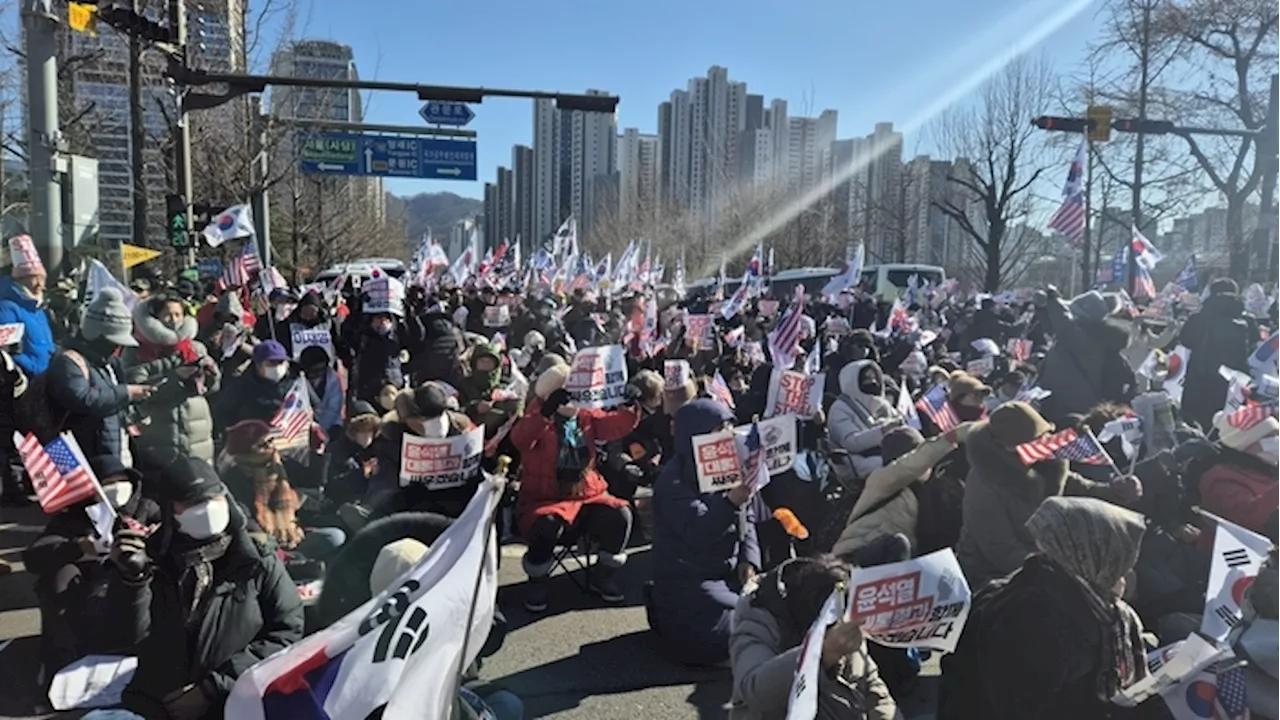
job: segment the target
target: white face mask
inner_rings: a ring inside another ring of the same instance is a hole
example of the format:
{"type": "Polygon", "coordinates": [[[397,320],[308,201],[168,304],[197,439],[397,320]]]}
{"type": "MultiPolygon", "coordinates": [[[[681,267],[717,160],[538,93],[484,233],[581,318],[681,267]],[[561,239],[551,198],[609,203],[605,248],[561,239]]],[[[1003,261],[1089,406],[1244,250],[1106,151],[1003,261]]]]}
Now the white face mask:
{"type": "Polygon", "coordinates": [[[286,376],[288,368],[285,363],[264,366],[262,371],[263,377],[274,382],[279,382],[286,376]]]}
{"type": "Polygon", "coordinates": [[[352,440],[361,448],[367,448],[372,444],[374,437],[373,433],[360,433],[352,436],[352,440]]]}
{"type": "Polygon", "coordinates": [[[430,439],[442,439],[446,437],[449,425],[448,416],[443,414],[435,418],[422,420],[423,430],[423,437],[430,439]]]}
{"type": "Polygon", "coordinates": [[[126,480],[114,482],[102,486],[103,493],[110,502],[113,508],[119,509],[128,502],[132,498],[133,490],[133,485],[126,480]]]}
{"type": "Polygon", "coordinates": [[[229,523],[230,517],[229,503],[225,497],[219,497],[190,507],[174,516],[180,532],[193,539],[199,540],[208,539],[225,531],[229,523]]]}

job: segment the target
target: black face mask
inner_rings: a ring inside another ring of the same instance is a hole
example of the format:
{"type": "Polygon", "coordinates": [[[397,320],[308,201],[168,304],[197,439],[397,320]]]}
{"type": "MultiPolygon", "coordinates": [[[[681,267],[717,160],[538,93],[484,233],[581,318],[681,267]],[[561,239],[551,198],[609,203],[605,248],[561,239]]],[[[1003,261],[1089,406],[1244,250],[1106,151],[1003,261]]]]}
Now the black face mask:
{"type": "Polygon", "coordinates": [[[883,380],[878,374],[867,372],[861,375],[859,379],[859,390],[863,393],[869,395],[878,395],[882,394],[884,389],[883,380]]]}
{"type": "Polygon", "coordinates": [[[980,420],[986,408],[980,406],[976,407],[953,403],[952,407],[959,419],[964,422],[980,420]]]}

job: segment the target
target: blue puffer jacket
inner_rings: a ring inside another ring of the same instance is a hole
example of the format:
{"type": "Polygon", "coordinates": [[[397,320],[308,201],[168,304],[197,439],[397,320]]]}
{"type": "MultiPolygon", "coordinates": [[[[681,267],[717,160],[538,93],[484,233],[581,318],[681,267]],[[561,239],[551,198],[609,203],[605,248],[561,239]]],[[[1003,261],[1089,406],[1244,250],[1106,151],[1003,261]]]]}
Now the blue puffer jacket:
{"type": "Polygon", "coordinates": [[[67,352],[58,353],[49,368],[48,391],[59,417],[66,417],[61,426],[70,429],[87,457],[107,455],[123,459],[122,444],[126,438],[124,432],[124,413],[130,404],[127,386],[117,379],[123,376],[117,360],[104,357],[90,350],[82,340],[71,342],[67,352]],[[80,362],[70,353],[78,353],[80,362]]]}
{"type": "Polygon", "coordinates": [[[0,324],[22,323],[25,328],[20,352],[13,354],[14,361],[29,377],[45,373],[57,348],[47,315],[34,299],[28,297],[10,276],[0,278],[0,324]]]}

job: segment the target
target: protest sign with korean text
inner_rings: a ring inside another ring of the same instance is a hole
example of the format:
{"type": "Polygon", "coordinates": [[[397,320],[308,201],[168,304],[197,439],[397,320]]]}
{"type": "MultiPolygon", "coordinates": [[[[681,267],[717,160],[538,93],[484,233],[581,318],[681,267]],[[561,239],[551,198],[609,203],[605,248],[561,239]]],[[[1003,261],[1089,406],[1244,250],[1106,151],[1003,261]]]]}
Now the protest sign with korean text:
{"type": "Polygon", "coordinates": [[[616,406],[624,400],[628,375],[624,348],[620,345],[583,348],[574,357],[564,388],[570,396],[570,402],[581,408],[608,408],[616,406]]]}
{"type": "Polygon", "coordinates": [[[922,647],[953,653],[969,612],[971,603],[970,589],[951,549],[946,549],[908,561],[853,570],[849,584],[850,594],[848,618],[860,622],[867,636],[885,647],[922,647]]]}
{"type": "Polygon", "coordinates": [[[290,335],[294,361],[301,357],[302,351],[311,346],[321,347],[327,352],[331,362],[335,357],[334,348],[330,332],[327,327],[308,327],[299,323],[290,323],[290,335]]]}
{"type": "Polygon", "coordinates": [[[506,327],[510,325],[510,305],[501,304],[499,305],[491,305],[485,307],[483,317],[483,323],[486,328],[495,328],[506,327]]]}
{"type": "Polygon", "coordinates": [[[774,417],[786,414],[793,414],[805,420],[812,419],[821,408],[822,394],[825,383],[825,374],[806,375],[799,372],[788,370],[780,370],[775,368],[772,373],[767,399],[765,417],[774,417]]]}
{"type": "Polygon", "coordinates": [[[442,439],[430,439],[406,434],[402,436],[401,455],[400,486],[405,487],[415,484],[425,484],[429,490],[441,490],[463,486],[478,477],[484,444],[484,427],[477,427],[461,435],[442,439]]]}
{"type": "Polygon", "coordinates": [[[743,471],[738,449],[736,432],[731,429],[693,437],[692,441],[696,470],[700,491],[706,493],[729,490],[743,483],[743,471]]]}

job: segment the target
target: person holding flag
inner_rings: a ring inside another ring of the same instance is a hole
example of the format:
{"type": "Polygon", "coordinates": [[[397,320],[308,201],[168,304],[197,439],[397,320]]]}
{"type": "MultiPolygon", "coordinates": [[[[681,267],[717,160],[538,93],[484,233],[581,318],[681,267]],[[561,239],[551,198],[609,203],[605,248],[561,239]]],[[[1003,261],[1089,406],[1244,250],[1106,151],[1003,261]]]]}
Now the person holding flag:
{"type": "Polygon", "coordinates": [[[228,428],[246,420],[270,421],[280,409],[293,386],[297,375],[291,368],[289,356],[282,344],[274,340],[266,340],[255,346],[252,352],[252,367],[241,375],[228,381],[215,400],[214,409],[215,419],[219,427],[228,428]]]}
{"type": "Polygon", "coordinates": [[[273,550],[249,538],[244,518],[211,466],[195,458],[181,458],[162,472],[161,528],[150,534],[126,527],[117,531],[109,555],[114,576],[108,600],[121,612],[137,658],[137,668],[120,701],[128,716],[110,710],[90,712],[85,718],[160,718],[188,720],[222,716],[222,708],[237,678],[258,662],[303,638],[303,607],[293,583],[273,550]]]}
{"type": "Polygon", "coordinates": [[[1245,372],[1249,370],[1248,358],[1256,347],[1259,336],[1254,318],[1246,312],[1236,282],[1229,278],[1219,278],[1211,283],[1200,310],[1185,321],[1176,342],[1190,350],[1186,371],[1182,401],[1182,416],[1204,429],[1211,427],[1214,415],[1220,410],[1229,382],[1221,376],[1218,369],[1223,366],[1245,372]]]}

